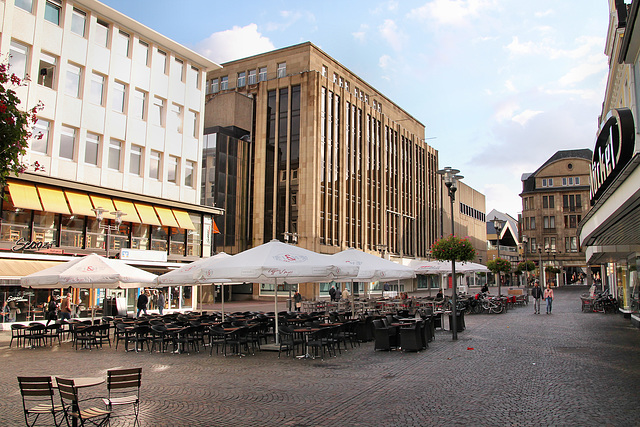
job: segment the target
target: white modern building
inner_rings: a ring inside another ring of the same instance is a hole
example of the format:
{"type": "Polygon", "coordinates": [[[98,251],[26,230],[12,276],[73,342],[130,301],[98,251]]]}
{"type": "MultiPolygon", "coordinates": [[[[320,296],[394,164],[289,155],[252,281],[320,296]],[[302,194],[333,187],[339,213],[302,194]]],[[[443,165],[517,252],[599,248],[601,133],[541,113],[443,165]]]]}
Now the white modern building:
{"type": "MultiPolygon", "coordinates": [[[[20,276],[66,260],[71,256],[94,252],[111,255],[129,254],[131,263],[161,274],[173,265],[211,255],[215,215],[221,214],[221,210],[200,205],[201,165],[206,72],[220,66],[98,1],[90,0],[0,0],[0,51],[5,59],[9,53],[10,70],[22,78],[28,76],[31,82],[16,90],[26,109],[41,101],[45,108],[39,112],[35,132],[43,135],[42,139],[33,139],[26,160],[44,165],[44,171],[28,172],[8,182],[1,207],[0,244],[0,279],[5,286],[15,286],[20,276]],[[122,212],[122,225],[108,235],[104,225],[116,225],[115,211],[122,212]],[[97,221],[95,209],[104,209],[104,220],[97,221]],[[30,247],[19,242],[35,242],[30,247]]],[[[191,289],[169,289],[171,308],[185,308],[193,304],[191,289]]],[[[96,304],[92,295],[87,304],[96,304]]]]}

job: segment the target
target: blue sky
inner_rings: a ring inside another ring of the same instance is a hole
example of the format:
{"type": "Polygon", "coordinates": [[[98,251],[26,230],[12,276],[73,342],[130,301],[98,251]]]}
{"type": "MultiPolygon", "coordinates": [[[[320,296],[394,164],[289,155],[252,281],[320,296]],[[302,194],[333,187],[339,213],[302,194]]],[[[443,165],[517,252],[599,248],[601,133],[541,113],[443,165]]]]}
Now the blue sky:
{"type": "Polygon", "coordinates": [[[203,0],[102,0],[106,4],[155,30],[219,63],[307,41],[311,41],[422,122],[431,145],[438,149],[440,166],[450,166],[460,169],[465,183],[486,195],[486,212],[496,209],[516,217],[522,209],[519,196],[522,173],[533,172],[559,149],[593,148],[604,92],[608,67],[604,52],[609,15],[607,0],[482,0],[292,1],[286,0],[230,2],[203,0]]]}

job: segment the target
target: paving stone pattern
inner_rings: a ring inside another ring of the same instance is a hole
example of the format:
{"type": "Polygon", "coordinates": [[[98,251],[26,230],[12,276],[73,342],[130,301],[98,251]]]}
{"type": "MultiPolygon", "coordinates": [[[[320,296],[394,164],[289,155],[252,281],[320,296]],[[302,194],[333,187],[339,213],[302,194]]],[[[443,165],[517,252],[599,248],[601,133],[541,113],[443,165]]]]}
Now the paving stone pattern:
{"type": "MultiPolygon", "coordinates": [[[[267,352],[241,358],[217,356],[209,357],[207,352],[195,354],[124,353],[122,346],[100,350],[74,350],[69,342],[52,348],[20,349],[8,347],[10,331],[0,335],[1,380],[0,395],[0,425],[17,426],[24,424],[16,375],[104,376],[108,368],[143,366],[141,421],[142,426],[467,426],[511,425],[520,426],[640,426],[640,331],[619,315],[581,313],[579,296],[585,287],[556,289],[553,315],[533,314],[533,305],[517,308],[500,315],[473,315],[465,317],[467,328],[454,343],[449,332],[439,331],[427,350],[418,353],[374,352],[372,343],[366,343],[335,358],[304,360],[277,357],[277,353],[267,352]]],[[[81,390],[81,396],[105,395],[106,385],[81,390]]],[[[112,421],[113,426],[131,425],[130,418],[112,421]]]]}

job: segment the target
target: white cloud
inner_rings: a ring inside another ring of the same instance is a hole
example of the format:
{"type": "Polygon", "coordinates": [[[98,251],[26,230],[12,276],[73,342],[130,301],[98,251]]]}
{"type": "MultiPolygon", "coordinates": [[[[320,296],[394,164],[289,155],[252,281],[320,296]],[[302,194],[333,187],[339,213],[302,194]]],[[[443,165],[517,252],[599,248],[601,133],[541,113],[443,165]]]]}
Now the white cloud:
{"type": "Polygon", "coordinates": [[[524,126],[526,123],[534,117],[544,112],[540,111],[526,110],[521,113],[512,117],[512,120],[524,126]]]}
{"type": "Polygon", "coordinates": [[[401,31],[399,31],[397,26],[395,22],[390,19],[386,19],[383,24],[379,27],[381,35],[391,46],[394,50],[398,51],[403,48],[404,43],[407,39],[406,35],[401,31]]]}
{"type": "Polygon", "coordinates": [[[269,39],[258,32],[257,25],[252,23],[244,27],[234,26],[231,30],[227,30],[211,34],[210,36],[197,44],[195,50],[204,56],[216,62],[221,63],[254,55],[272,50],[275,48],[273,44],[269,39]]]}
{"type": "Polygon", "coordinates": [[[548,10],[540,12],[537,12],[533,15],[538,18],[549,16],[554,14],[555,13],[552,9],[548,9],[548,10]]]}
{"type": "Polygon", "coordinates": [[[385,69],[388,67],[392,60],[392,58],[388,55],[382,55],[379,59],[379,64],[380,68],[385,69]]]}
{"type": "Polygon", "coordinates": [[[365,42],[366,40],[366,35],[369,28],[370,27],[366,24],[361,24],[360,27],[359,31],[353,32],[352,34],[355,39],[361,42],[365,42]]]}
{"type": "Polygon", "coordinates": [[[514,84],[511,80],[507,80],[506,82],[505,80],[505,87],[507,90],[508,91],[513,93],[518,91],[517,90],[514,84]]]}
{"type": "Polygon", "coordinates": [[[572,86],[583,81],[590,76],[607,71],[608,67],[606,58],[602,55],[595,55],[587,59],[589,61],[582,63],[571,69],[563,76],[558,81],[560,85],[564,87],[568,86],[572,86]]]}
{"type": "Polygon", "coordinates": [[[409,16],[414,17],[420,20],[426,20],[433,21],[437,24],[442,25],[463,26],[467,25],[469,21],[479,16],[482,11],[493,9],[497,3],[495,0],[434,0],[410,11],[409,16]]]}
{"type": "Polygon", "coordinates": [[[573,49],[559,49],[552,46],[555,42],[550,38],[544,39],[538,42],[520,42],[519,36],[513,36],[511,42],[504,48],[513,55],[543,55],[551,59],[579,59],[596,54],[600,57],[602,57],[601,49],[604,44],[604,40],[600,37],[580,37],[576,39],[577,46],[573,49]]]}
{"type": "Polygon", "coordinates": [[[498,106],[494,114],[494,118],[497,122],[501,122],[513,119],[515,112],[519,109],[519,105],[514,101],[505,101],[498,106]]]}

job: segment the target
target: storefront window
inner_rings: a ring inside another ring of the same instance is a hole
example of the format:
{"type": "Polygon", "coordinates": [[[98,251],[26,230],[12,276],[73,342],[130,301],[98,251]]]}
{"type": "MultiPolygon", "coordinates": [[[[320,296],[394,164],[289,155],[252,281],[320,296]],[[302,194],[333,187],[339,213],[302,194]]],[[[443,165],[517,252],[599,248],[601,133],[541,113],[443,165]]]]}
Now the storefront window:
{"type": "Polygon", "coordinates": [[[184,256],[185,244],[185,229],[173,228],[171,230],[170,246],[170,250],[169,255],[175,255],[184,256]]]}
{"type": "Polygon", "coordinates": [[[68,247],[81,248],[83,247],[84,217],[79,218],[75,216],[63,215],[61,223],[61,239],[60,246],[68,247]]]}
{"type": "Polygon", "coordinates": [[[31,210],[16,209],[10,200],[4,200],[2,203],[2,221],[0,225],[0,233],[2,241],[10,241],[14,242],[22,238],[26,240],[30,240],[29,230],[31,219],[31,210]]]}
{"type": "Polygon", "coordinates": [[[182,295],[181,308],[192,308],[193,306],[192,295],[192,286],[182,286],[182,295]]]}
{"type": "Polygon", "coordinates": [[[149,247],[149,239],[150,229],[148,225],[140,224],[133,224],[132,229],[132,249],[138,249],[147,250],[149,247]]]}
{"type": "Polygon", "coordinates": [[[32,241],[37,242],[53,242],[56,246],[57,238],[57,222],[58,214],[41,212],[34,212],[34,219],[33,236],[32,241]]]}
{"type": "Polygon", "coordinates": [[[201,257],[202,230],[201,219],[199,215],[190,215],[191,220],[195,226],[195,230],[189,230],[187,234],[187,256],[194,256],[201,257]]]}
{"type": "Polygon", "coordinates": [[[158,226],[153,229],[151,236],[151,250],[167,252],[168,227],[162,227],[158,226]]]}
{"type": "MultiPolygon", "coordinates": [[[[119,253],[122,248],[129,248],[129,243],[130,223],[122,223],[118,229],[119,230],[111,230],[109,240],[110,250],[109,248],[111,254],[115,253],[119,253]]],[[[115,221],[110,221],[110,226],[115,225],[115,221]]]]}
{"type": "Polygon", "coordinates": [[[105,235],[105,230],[101,229],[97,220],[93,218],[87,218],[87,249],[104,249],[105,235]]]}
{"type": "Polygon", "coordinates": [[[629,278],[630,300],[630,307],[631,313],[637,316],[640,312],[640,276],[638,272],[638,267],[640,267],[640,256],[635,256],[630,260],[629,267],[629,278]]]}

